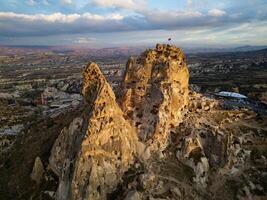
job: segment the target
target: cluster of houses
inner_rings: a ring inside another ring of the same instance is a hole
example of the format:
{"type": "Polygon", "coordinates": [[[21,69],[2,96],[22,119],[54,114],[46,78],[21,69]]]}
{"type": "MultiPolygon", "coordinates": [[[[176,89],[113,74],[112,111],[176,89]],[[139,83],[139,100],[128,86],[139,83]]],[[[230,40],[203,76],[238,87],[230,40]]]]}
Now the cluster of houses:
{"type": "Polygon", "coordinates": [[[80,94],[71,94],[61,91],[54,87],[47,87],[41,94],[41,96],[35,100],[36,104],[41,106],[45,109],[44,110],[43,114],[47,115],[53,118],[57,116],[66,111],[70,111],[73,109],[77,108],[77,107],[81,102],[83,98],[80,94]]]}

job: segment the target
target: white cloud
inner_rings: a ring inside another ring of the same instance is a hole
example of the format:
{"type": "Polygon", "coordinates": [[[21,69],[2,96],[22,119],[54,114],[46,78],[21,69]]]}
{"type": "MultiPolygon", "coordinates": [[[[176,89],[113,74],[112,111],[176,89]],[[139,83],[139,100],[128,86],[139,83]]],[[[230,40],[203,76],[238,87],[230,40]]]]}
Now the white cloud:
{"type": "MultiPolygon", "coordinates": [[[[261,43],[266,44],[266,30],[267,24],[266,0],[255,0],[256,2],[249,0],[243,0],[238,3],[216,2],[209,0],[200,1],[190,0],[184,0],[184,6],[178,8],[178,4],[170,4],[166,1],[166,6],[157,8],[158,4],[153,5],[154,0],[53,0],[22,0],[24,5],[33,6],[38,6],[38,9],[32,11],[37,14],[21,14],[13,12],[0,12],[0,42],[12,37],[23,41],[24,36],[30,39],[34,37],[41,41],[45,41],[41,39],[42,37],[51,38],[56,37],[61,39],[60,35],[70,36],[76,35],[71,41],[79,43],[93,42],[89,38],[93,36],[98,38],[97,42],[101,41],[97,35],[106,34],[105,38],[109,38],[115,42],[116,38],[110,37],[110,34],[118,35],[117,41],[121,41],[121,35],[125,35],[125,41],[128,43],[132,41],[136,42],[136,34],[140,33],[139,41],[149,41],[157,37],[157,31],[165,31],[163,38],[168,38],[170,34],[176,31],[179,38],[184,38],[185,41],[192,41],[196,43],[200,41],[206,42],[215,34],[217,38],[215,42],[224,39],[228,36],[227,41],[242,41],[250,39],[252,42],[261,37],[261,43]],[[94,14],[93,6],[103,7],[102,14],[94,14]],[[63,6],[74,7],[66,10],[61,8],[58,2],[63,6]],[[129,40],[128,35],[131,30],[133,39],[129,40]],[[54,9],[65,13],[51,13],[54,9]],[[256,22],[265,22],[258,25],[254,27],[256,22]],[[76,13],[65,14],[76,10],[76,13]],[[51,10],[53,2],[57,2],[51,10]],[[42,13],[49,13],[51,14],[40,14],[42,13]],[[88,12],[83,13],[86,9],[88,12]],[[116,13],[112,13],[115,9],[116,13]],[[198,32],[205,30],[205,32],[198,32]],[[79,35],[80,38],[75,37],[79,35]]],[[[13,0],[8,3],[4,3],[4,8],[7,4],[16,10],[23,12],[23,8],[16,9],[17,1],[13,0]]]]}
{"type": "Polygon", "coordinates": [[[80,44],[88,44],[96,41],[96,38],[88,37],[78,37],[76,41],[75,42],[75,43],[80,44]]]}
{"type": "Polygon", "coordinates": [[[69,5],[73,3],[72,0],[60,0],[61,3],[65,5],[69,5]]]}
{"type": "Polygon", "coordinates": [[[214,8],[216,9],[212,9],[208,11],[208,15],[211,16],[216,17],[220,17],[226,15],[226,12],[222,10],[218,9],[214,8]]]}
{"type": "MultiPolygon", "coordinates": [[[[38,4],[38,2],[35,0],[27,0],[26,3],[26,4],[30,6],[34,6],[38,4]]],[[[46,5],[50,5],[48,1],[49,0],[41,0],[43,1],[39,3],[42,3],[42,4],[48,6],[46,5]]]]}
{"type": "Polygon", "coordinates": [[[36,14],[32,15],[28,14],[21,14],[10,12],[0,12],[0,23],[1,37],[9,37],[16,36],[14,37],[35,36],[55,35],[66,34],[86,33],[99,32],[105,32],[122,31],[131,30],[135,28],[130,25],[126,25],[124,22],[124,17],[118,13],[114,13],[106,15],[99,15],[90,13],[76,14],[78,13],[68,14],[57,13],[49,14],[36,14]]]}
{"type": "Polygon", "coordinates": [[[188,6],[191,7],[193,3],[193,0],[186,0],[188,6]]]}
{"type": "Polygon", "coordinates": [[[23,36],[27,35],[31,36],[50,35],[68,34],[75,33],[90,33],[99,32],[103,33],[108,32],[119,32],[139,30],[173,30],[177,29],[184,30],[191,28],[205,26],[211,27],[220,25],[222,18],[215,19],[197,11],[184,11],[174,10],[170,12],[158,10],[144,10],[139,12],[140,16],[124,16],[119,13],[111,13],[106,15],[94,14],[88,12],[81,14],[76,13],[68,14],[59,13],[45,14],[22,14],[11,12],[0,12],[0,28],[2,36],[23,36]]]}
{"type": "Polygon", "coordinates": [[[34,6],[36,4],[35,0],[27,0],[26,3],[30,6],[34,6]]]}
{"type": "MultiPolygon", "coordinates": [[[[232,16],[230,11],[227,12],[222,10],[216,9],[209,10],[207,13],[197,11],[192,9],[180,10],[176,9],[168,10],[149,9],[144,8],[135,10],[129,14],[123,11],[124,15],[120,14],[120,10],[114,9],[109,10],[117,10],[117,13],[101,14],[95,14],[88,12],[82,14],[78,13],[66,14],[61,13],[43,14],[22,14],[11,12],[0,12],[0,29],[1,34],[0,39],[12,37],[16,38],[29,37],[51,37],[58,36],[63,34],[68,35],[75,35],[79,34],[81,38],[76,38],[72,41],[80,44],[92,42],[96,43],[101,40],[93,41],[88,37],[84,37],[83,34],[89,34],[90,37],[94,36],[98,38],[97,34],[122,34],[133,31],[138,32],[142,32],[143,36],[139,38],[140,42],[144,38],[148,31],[166,31],[166,38],[169,38],[168,34],[179,29],[179,34],[183,33],[187,31],[191,33],[193,30],[196,35],[188,34],[184,36],[185,41],[189,41],[198,42],[204,40],[211,43],[214,40],[208,40],[209,37],[213,39],[212,34],[219,35],[218,31],[224,30],[228,30],[227,35],[240,35],[240,30],[229,29],[245,23],[251,24],[251,15],[247,15],[242,13],[238,15],[232,16]],[[211,30],[211,34],[195,32],[196,30],[211,30]]],[[[245,33],[247,34],[240,38],[257,38],[255,30],[251,31],[247,27],[245,33]]],[[[102,1],[106,5],[114,5],[114,0],[102,1]]],[[[127,4],[119,5],[129,7],[134,4],[127,4]]],[[[266,34],[266,32],[256,32],[260,35],[266,34]]],[[[261,21],[267,21],[264,17],[261,21]]],[[[53,1],[47,0],[49,4],[53,1]]],[[[42,4],[44,1],[37,1],[42,4]]],[[[254,29],[261,30],[258,27],[254,29]]],[[[149,34],[147,41],[151,36],[149,34]]],[[[119,36],[116,40],[120,40],[119,36]]],[[[129,2],[136,2],[133,0],[129,2]]]]}
{"type": "Polygon", "coordinates": [[[157,24],[157,25],[161,24],[162,27],[166,27],[166,29],[173,29],[174,27],[179,28],[186,26],[188,26],[188,24],[193,25],[198,23],[203,20],[204,16],[201,12],[195,11],[184,11],[174,10],[170,12],[166,11],[154,10],[155,11],[148,10],[144,10],[146,11],[142,11],[143,16],[145,16],[147,20],[148,21],[153,24],[157,24]]]}
{"type": "Polygon", "coordinates": [[[97,6],[104,7],[114,7],[128,9],[133,9],[133,10],[138,8],[144,6],[147,0],[92,0],[92,3],[97,6]]]}
{"type": "Polygon", "coordinates": [[[114,13],[106,16],[93,14],[89,13],[78,14],[74,13],[75,14],[69,14],[55,13],[46,15],[44,14],[37,14],[33,15],[25,14],[19,14],[12,12],[0,12],[0,21],[7,20],[15,21],[13,20],[20,21],[32,21],[30,22],[39,21],[53,23],[59,22],[60,23],[72,23],[78,20],[122,20],[123,16],[117,13],[114,13]]]}
{"type": "Polygon", "coordinates": [[[45,6],[50,5],[48,1],[49,0],[44,0],[42,1],[43,5],[47,5],[45,6]]]}

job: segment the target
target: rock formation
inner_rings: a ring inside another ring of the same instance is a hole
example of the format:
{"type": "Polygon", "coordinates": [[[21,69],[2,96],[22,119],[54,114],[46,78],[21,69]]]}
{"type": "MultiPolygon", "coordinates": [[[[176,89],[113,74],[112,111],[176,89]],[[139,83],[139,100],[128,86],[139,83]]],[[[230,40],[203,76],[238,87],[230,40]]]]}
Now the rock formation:
{"type": "Polygon", "coordinates": [[[164,150],[167,146],[168,136],[169,132],[182,121],[183,112],[188,102],[188,89],[189,73],[185,61],[185,57],[181,49],[168,45],[164,45],[158,44],[154,50],[149,50],[145,52],[137,59],[131,58],[128,61],[122,85],[123,91],[121,102],[122,109],[126,117],[136,129],[141,140],[147,142],[156,149],[164,150]]]}
{"type": "Polygon", "coordinates": [[[50,167],[59,177],[59,184],[57,192],[57,199],[63,200],[68,199],[106,199],[108,194],[112,192],[121,179],[124,173],[134,161],[135,155],[138,155],[138,159],[145,160],[149,158],[150,152],[146,145],[138,141],[138,136],[151,147],[163,150],[166,148],[168,136],[171,130],[181,122],[182,112],[187,104],[188,86],[188,71],[184,61],[184,54],[177,47],[162,45],[157,45],[156,49],[145,52],[139,59],[135,60],[131,58],[128,63],[122,86],[124,92],[121,102],[122,111],[118,105],[113,91],[98,67],[95,63],[91,63],[85,68],[84,73],[83,87],[82,91],[84,98],[85,109],[82,117],[74,119],[68,128],[63,129],[55,143],[51,152],[50,163],[50,167]]]}
{"type": "MultiPolygon", "coordinates": [[[[189,91],[188,86],[189,75],[183,52],[178,48],[168,45],[157,45],[155,49],[146,51],[138,58],[129,58],[117,101],[113,91],[98,67],[95,63],[91,63],[84,69],[83,78],[83,85],[84,107],[82,115],[73,119],[69,126],[64,128],[57,139],[52,149],[48,167],[58,176],[59,181],[56,194],[56,200],[87,200],[168,199],[236,199],[237,195],[252,197],[248,188],[254,188],[250,191],[261,192],[265,190],[258,185],[263,184],[257,179],[249,178],[252,182],[244,186],[242,180],[243,176],[247,177],[246,170],[250,167],[250,172],[255,178],[261,173],[250,163],[249,158],[256,162],[266,163],[266,158],[255,153],[252,159],[250,150],[246,150],[251,137],[258,135],[265,130],[263,125],[258,125],[258,129],[251,128],[248,119],[256,118],[254,114],[246,111],[235,111],[223,110],[218,100],[204,96],[195,92],[189,91]],[[234,181],[241,189],[235,185],[231,185],[234,181]]],[[[260,180],[264,178],[262,174],[260,180]]]]}
{"type": "Polygon", "coordinates": [[[84,76],[83,93],[85,101],[85,109],[83,117],[74,119],[68,128],[64,129],[57,140],[52,150],[50,160],[50,167],[59,177],[59,185],[57,193],[57,199],[63,200],[72,199],[84,199],[89,200],[106,199],[107,194],[113,191],[123,174],[134,161],[134,157],[138,143],[137,137],[134,130],[124,118],[121,110],[115,100],[115,96],[110,86],[95,63],[91,63],[84,69],[84,76]]]}
{"type": "Polygon", "coordinates": [[[41,161],[40,157],[36,157],[33,168],[31,175],[31,179],[35,181],[38,186],[41,182],[43,178],[44,172],[45,172],[42,161],[41,161]]]}

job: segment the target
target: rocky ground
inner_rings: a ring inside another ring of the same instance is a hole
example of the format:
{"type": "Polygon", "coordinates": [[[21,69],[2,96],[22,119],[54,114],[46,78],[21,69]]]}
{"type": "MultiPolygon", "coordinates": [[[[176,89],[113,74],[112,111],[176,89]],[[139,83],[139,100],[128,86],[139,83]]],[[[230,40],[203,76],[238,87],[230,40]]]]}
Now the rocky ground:
{"type": "Polygon", "coordinates": [[[157,45],[155,49],[146,51],[137,58],[130,58],[121,84],[115,94],[96,63],[90,63],[84,70],[83,77],[83,89],[84,103],[76,112],[62,116],[52,121],[36,121],[25,138],[21,136],[9,151],[1,153],[0,160],[0,199],[58,199],[63,200],[72,199],[91,200],[104,199],[131,200],[198,199],[267,199],[267,120],[266,115],[244,108],[226,110],[221,101],[190,90],[188,86],[189,74],[183,52],[174,46],[157,45]]]}

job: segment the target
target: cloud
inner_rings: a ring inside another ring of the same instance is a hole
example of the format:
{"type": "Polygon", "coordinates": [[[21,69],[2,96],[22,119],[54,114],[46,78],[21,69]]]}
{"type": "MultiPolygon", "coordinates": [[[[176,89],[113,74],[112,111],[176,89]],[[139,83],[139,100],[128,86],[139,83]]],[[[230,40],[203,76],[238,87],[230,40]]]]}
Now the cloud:
{"type": "Polygon", "coordinates": [[[0,21],[7,20],[19,22],[35,22],[56,23],[70,23],[75,22],[75,21],[80,19],[85,20],[101,21],[108,20],[120,20],[124,18],[120,14],[114,13],[110,15],[105,16],[88,13],[80,14],[69,14],[55,13],[47,15],[43,14],[37,14],[33,15],[27,14],[19,14],[12,12],[0,12],[0,21]]]}
{"type": "Polygon", "coordinates": [[[27,5],[32,6],[33,6],[37,3],[33,0],[28,0],[26,1],[27,5]]]}
{"type": "Polygon", "coordinates": [[[148,10],[143,10],[142,13],[143,19],[142,17],[143,22],[142,24],[143,30],[185,30],[198,28],[205,27],[214,27],[218,26],[222,23],[222,19],[217,19],[219,18],[212,19],[204,13],[197,11],[188,11],[174,10],[170,11],[152,10],[154,11],[148,10]]]}
{"type": "Polygon", "coordinates": [[[48,1],[49,0],[44,0],[37,2],[39,1],[33,0],[27,0],[26,3],[27,5],[32,6],[38,5],[38,3],[40,3],[46,6],[50,5],[48,1]]]}
{"type": "Polygon", "coordinates": [[[191,7],[193,3],[193,0],[186,0],[188,8],[189,7],[191,7]]]}
{"type": "Polygon", "coordinates": [[[135,9],[143,7],[146,3],[147,0],[92,0],[92,4],[96,6],[103,7],[111,7],[127,9],[131,10],[135,10],[135,9]]]}
{"type": "Polygon", "coordinates": [[[50,5],[48,1],[49,0],[44,0],[42,1],[43,5],[47,6],[50,5]]]}
{"type": "MultiPolygon", "coordinates": [[[[242,24],[257,22],[267,22],[266,6],[260,6],[256,8],[249,7],[241,9],[236,5],[231,8],[227,8],[220,5],[213,5],[201,10],[195,7],[195,1],[188,0],[184,8],[164,8],[158,9],[147,6],[142,6],[136,2],[141,2],[141,0],[93,0],[94,4],[103,8],[95,8],[90,11],[81,10],[77,10],[78,1],[69,1],[66,3],[75,3],[75,8],[62,6],[65,9],[49,14],[21,14],[13,12],[0,12],[0,37],[4,38],[12,37],[17,38],[30,37],[56,37],[60,35],[71,35],[80,34],[79,38],[74,40],[78,43],[92,42],[87,38],[91,38],[91,34],[107,34],[126,34],[131,32],[150,33],[160,31],[166,31],[166,36],[173,31],[188,32],[207,30],[213,31],[207,35],[198,33],[203,38],[213,38],[212,33],[222,32],[222,30],[229,30],[242,24]],[[189,8],[187,6],[192,4],[192,1],[194,5],[189,8]],[[85,37],[82,35],[90,35],[85,37]]],[[[199,37],[188,35],[185,37],[187,41],[197,38],[201,40],[199,37]]],[[[45,8],[51,6],[44,6],[44,0],[34,0],[45,8]]],[[[52,0],[45,0],[45,2],[52,4],[52,0]]],[[[228,35],[234,35],[230,32],[227,32],[228,35]]],[[[149,2],[145,0],[143,4],[149,2]]],[[[147,38],[151,38],[150,34],[147,38]]],[[[120,40],[119,36],[116,40],[120,40]]]]}
{"type": "Polygon", "coordinates": [[[74,42],[74,43],[81,44],[88,44],[96,41],[96,38],[92,37],[78,37],[74,42]]]}
{"type": "Polygon", "coordinates": [[[73,3],[73,1],[71,0],[60,0],[61,4],[65,5],[69,5],[73,3]]]}
{"type": "Polygon", "coordinates": [[[68,43],[71,42],[82,44],[88,43],[93,44],[107,41],[114,44],[122,41],[135,44],[138,40],[142,43],[149,41],[164,41],[169,37],[175,38],[175,34],[181,40],[197,43],[202,42],[211,44],[217,41],[224,43],[223,41],[232,42],[259,41],[266,44],[267,10],[267,0],[236,0],[238,1],[226,0],[222,1],[208,0],[199,1],[191,0],[176,1],[172,0],[157,1],[147,0],[20,0],[2,1],[0,12],[0,44],[4,41],[9,45],[14,41],[18,41],[21,43],[31,44],[31,40],[36,40],[35,45],[39,42],[43,44],[49,41],[52,44],[59,41],[68,43]],[[100,34],[104,37],[99,39],[100,34]],[[92,38],[98,38],[94,41],[92,38]]]}
{"type": "Polygon", "coordinates": [[[31,14],[19,14],[11,12],[0,12],[0,28],[2,36],[22,36],[55,35],[65,33],[75,33],[96,32],[113,31],[118,30],[122,31],[131,28],[123,26],[122,22],[124,18],[123,16],[117,13],[113,13],[108,15],[99,15],[90,13],[76,14],[78,13],[70,14],[54,13],[49,15],[41,14],[29,15],[31,14]]]}
{"type": "Polygon", "coordinates": [[[233,17],[229,16],[224,12],[217,9],[209,10],[208,14],[197,11],[185,11],[175,10],[171,11],[153,10],[142,10],[136,15],[124,16],[117,12],[104,15],[94,14],[88,12],[81,14],[77,13],[65,14],[59,12],[50,14],[20,14],[12,12],[0,12],[0,28],[2,36],[30,36],[51,35],[85,33],[117,32],[151,30],[185,30],[204,27],[214,28],[242,22],[244,16],[233,17]],[[215,17],[210,18],[211,15],[215,17]]]}
{"type": "Polygon", "coordinates": [[[208,15],[215,17],[220,17],[226,15],[226,12],[222,10],[218,9],[214,8],[216,9],[212,9],[208,11],[208,15]]]}

